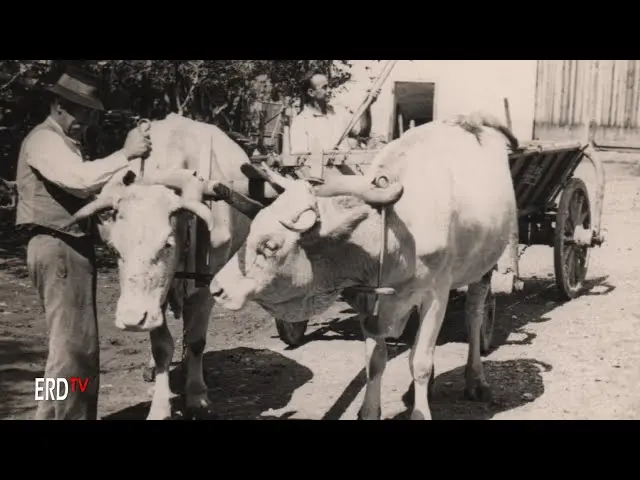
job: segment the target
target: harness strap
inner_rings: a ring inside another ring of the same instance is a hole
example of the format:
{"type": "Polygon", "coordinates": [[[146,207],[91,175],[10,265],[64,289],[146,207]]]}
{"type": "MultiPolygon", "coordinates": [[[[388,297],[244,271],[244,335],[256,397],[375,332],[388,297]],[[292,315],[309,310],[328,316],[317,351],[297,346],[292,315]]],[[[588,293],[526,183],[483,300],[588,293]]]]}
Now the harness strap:
{"type": "MultiPolygon", "coordinates": [[[[345,290],[357,293],[373,294],[375,299],[373,310],[371,314],[375,319],[379,315],[380,301],[380,296],[392,295],[396,293],[395,289],[391,287],[382,287],[384,266],[387,248],[387,238],[388,214],[389,206],[382,206],[375,209],[381,214],[381,240],[379,256],[377,281],[375,287],[367,286],[355,286],[349,287],[345,290]]],[[[378,188],[387,188],[390,183],[388,177],[381,175],[374,179],[374,185],[378,188]]]]}
{"type": "MultiPolygon", "coordinates": [[[[384,262],[386,255],[387,246],[388,206],[384,206],[377,208],[381,216],[381,242],[380,246],[379,259],[377,283],[375,293],[375,301],[373,311],[373,316],[377,318],[379,314],[380,300],[381,295],[386,294],[391,294],[395,293],[395,289],[383,289],[382,285],[384,262]]],[[[389,184],[388,177],[380,175],[374,180],[374,184],[379,188],[387,188],[389,184]]]]}
{"type": "Polygon", "coordinates": [[[384,262],[386,254],[387,238],[386,231],[387,233],[387,217],[388,207],[384,206],[378,209],[381,216],[381,243],[379,255],[379,264],[377,282],[377,286],[375,294],[375,300],[373,312],[373,316],[377,318],[379,313],[380,300],[383,274],[384,262]]]}

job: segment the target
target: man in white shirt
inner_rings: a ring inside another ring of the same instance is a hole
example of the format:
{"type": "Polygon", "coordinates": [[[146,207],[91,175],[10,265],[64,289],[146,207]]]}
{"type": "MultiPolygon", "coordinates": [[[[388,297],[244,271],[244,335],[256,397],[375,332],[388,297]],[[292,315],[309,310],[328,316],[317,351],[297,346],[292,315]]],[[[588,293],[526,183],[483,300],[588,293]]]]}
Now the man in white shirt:
{"type": "Polygon", "coordinates": [[[18,201],[16,217],[16,224],[27,230],[30,238],[27,248],[27,266],[32,281],[39,294],[49,332],[49,351],[44,376],[50,378],[64,378],[77,377],[89,380],[85,392],[69,391],[65,401],[43,400],[38,405],[35,419],[97,419],[97,409],[99,385],[99,346],[96,304],[96,274],[93,230],[89,220],[65,230],[65,223],[117,172],[128,167],[129,161],[150,152],[150,138],[136,127],[128,135],[122,149],[103,159],[83,162],[80,144],[70,136],[73,130],[85,126],[92,120],[94,112],[103,108],[93,79],[78,71],[70,71],[62,76],[50,90],[54,97],[51,103],[49,116],[29,133],[22,144],[18,160],[17,175],[18,201]]]}
{"type": "MultiPolygon", "coordinates": [[[[328,78],[322,74],[313,74],[304,81],[302,87],[302,93],[304,101],[304,106],[302,110],[292,121],[290,129],[291,153],[313,152],[333,150],[352,117],[353,113],[332,107],[329,103],[331,92],[329,86],[328,78]]],[[[346,138],[338,147],[339,150],[348,150],[356,146],[353,137],[362,129],[364,123],[371,123],[371,116],[370,109],[367,109],[346,138]]],[[[376,91],[373,96],[375,101],[380,92],[376,91]]]]}

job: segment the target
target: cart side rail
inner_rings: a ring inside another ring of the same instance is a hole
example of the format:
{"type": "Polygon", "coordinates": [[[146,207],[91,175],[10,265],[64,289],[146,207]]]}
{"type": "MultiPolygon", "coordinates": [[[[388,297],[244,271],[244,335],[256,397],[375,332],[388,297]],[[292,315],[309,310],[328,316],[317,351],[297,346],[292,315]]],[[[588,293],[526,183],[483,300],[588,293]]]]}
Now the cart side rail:
{"type": "Polygon", "coordinates": [[[565,145],[549,144],[526,148],[510,154],[509,159],[518,208],[521,216],[549,208],[555,201],[566,183],[571,177],[583,159],[586,147],[579,144],[574,143],[565,145]]]}

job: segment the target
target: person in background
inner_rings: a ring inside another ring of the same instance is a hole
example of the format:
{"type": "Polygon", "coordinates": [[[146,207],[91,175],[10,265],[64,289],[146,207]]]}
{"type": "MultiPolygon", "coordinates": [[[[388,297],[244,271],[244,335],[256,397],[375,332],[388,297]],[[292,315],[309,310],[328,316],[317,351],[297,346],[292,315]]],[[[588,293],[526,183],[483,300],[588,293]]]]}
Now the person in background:
{"type": "MultiPolygon", "coordinates": [[[[312,152],[332,150],[351,119],[354,113],[339,110],[330,105],[331,92],[327,75],[315,73],[306,77],[302,84],[302,93],[303,107],[301,111],[292,121],[290,129],[291,153],[302,152],[312,152]]],[[[347,137],[338,147],[339,150],[349,150],[357,146],[354,139],[364,127],[367,122],[371,123],[370,105],[367,110],[356,124],[347,137]]],[[[378,90],[372,94],[374,99],[372,105],[376,101],[380,91],[378,90]]]]}
{"type": "Polygon", "coordinates": [[[49,333],[47,358],[44,377],[89,379],[85,392],[70,390],[65,401],[41,401],[37,406],[36,419],[77,420],[97,420],[99,381],[99,344],[96,305],[96,273],[93,226],[89,220],[64,230],[65,225],[80,208],[117,172],[127,168],[130,161],[149,152],[151,148],[150,138],[137,128],[130,131],[121,149],[103,159],[83,161],[81,146],[77,140],[77,133],[93,121],[96,112],[104,109],[98,95],[95,79],[76,69],[62,75],[49,92],[53,94],[49,116],[28,134],[21,145],[17,169],[18,198],[16,224],[28,233],[26,262],[31,280],[39,295],[49,333]]]}

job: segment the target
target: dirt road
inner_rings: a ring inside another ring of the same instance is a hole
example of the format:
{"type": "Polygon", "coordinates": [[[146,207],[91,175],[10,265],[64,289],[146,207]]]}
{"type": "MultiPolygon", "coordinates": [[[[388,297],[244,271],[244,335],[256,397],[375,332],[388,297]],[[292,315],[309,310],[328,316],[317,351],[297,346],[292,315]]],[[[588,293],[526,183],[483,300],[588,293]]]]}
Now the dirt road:
{"type": "MultiPolygon", "coordinates": [[[[640,411],[640,301],[635,280],[640,277],[640,156],[602,153],[608,176],[604,213],[605,245],[592,252],[589,274],[589,289],[582,297],[565,304],[559,301],[553,277],[552,250],[547,247],[529,247],[522,259],[521,273],[525,278],[525,290],[498,303],[497,349],[484,359],[488,379],[492,385],[494,399],[488,406],[463,400],[463,368],[467,351],[460,312],[452,308],[436,353],[436,396],[431,403],[435,419],[639,419],[640,411]]],[[[345,311],[346,305],[336,305],[331,313],[313,321],[307,344],[290,351],[275,337],[275,324],[260,308],[253,305],[234,315],[215,309],[210,329],[205,359],[206,377],[218,419],[354,419],[362,399],[364,382],[363,351],[358,326],[345,311]]],[[[0,251],[0,419],[30,419],[35,411],[33,378],[41,375],[45,360],[46,333],[35,295],[24,270],[23,252],[3,240],[0,251]]],[[[99,288],[102,358],[100,417],[111,419],[145,418],[150,398],[150,385],[142,380],[141,369],[147,357],[149,342],[145,334],[126,334],[115,329],[112,316],[118,292],[115,270],[106,266],[100,268],[99,288]]],[[[402,398],[410,383],[407,344],[391,344],[391,358],[383,380],[383,418],[407,418],[402,398]]],[[[577,173],[592,186],[591,170],[586,164],[577,173]]],[[[171,329],[179,339],[180,324],[171,318],[171,329]]],[[[175,361],[180,357],[180,345],[176,347],[175,361]]]]}

